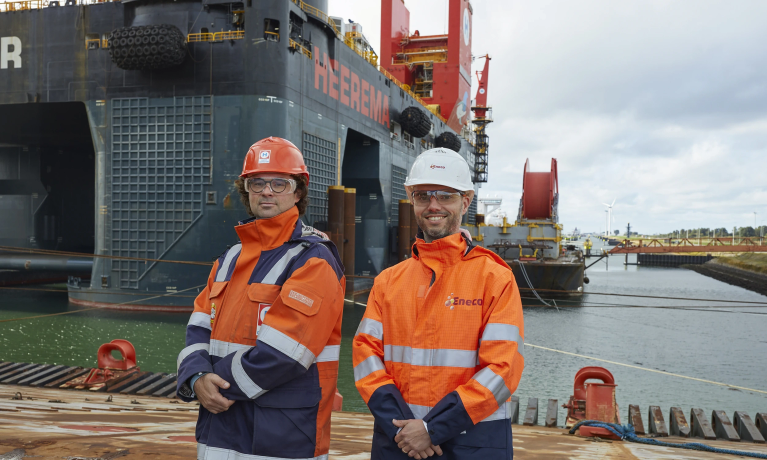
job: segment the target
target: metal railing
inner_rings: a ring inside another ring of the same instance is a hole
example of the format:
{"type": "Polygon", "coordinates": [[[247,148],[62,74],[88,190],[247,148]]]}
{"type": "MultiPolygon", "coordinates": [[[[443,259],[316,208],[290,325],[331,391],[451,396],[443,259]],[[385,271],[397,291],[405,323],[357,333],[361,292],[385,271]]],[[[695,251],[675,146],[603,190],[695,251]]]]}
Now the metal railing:
{"type": "Polygon", "coordinates": [[[342,34],[338,29],[334,21],[324,12],[313,6],[307,4],[302,1],[304,0],[290,0],[295,4],[299,6],[303,11],[316,17],[327,23],[332,28],[339,39],[343,40],[342,34]]]}
{"type": "Polygon", "coordinates": [[[187,38],[187,42],[191,43],[194,42],[218,42],[226,40],[244,39],[245,35],[244,31],[221,31],[223,32],[207,33],[198,33],[188,34],[187,38]]]}
{"type": "Polygon", "coordinates": [[[265,31],[265,39],[268,41],[272,41],[279,42],[279,37],[280,37],[279,33],[270,31],[265,31]]]}
{"type": "Polygon", "coordinates": [[[307,58],[312,59],[312,52],[294,40],[293,39],[289,39],[289,44],[290,48],[298,50],[300,50],[302,54],[304,54],[307,58]]]}
{"type": "Polygon", "coordinates": [[[403,55],[424,54],[428,54],[447,53],[447,50],[445,46],[440,46],[436,47],[431,47],[408,49],[395,53],[398,55],[403,55]]]}
{"type": "MultiPolygon", "coordinates": [[[[50,2],[47,0],[18,0],[2,3],[0,3],[0,12],[9,12],[41,9],[49,6],[50,2]]],[[[108,3],[120,0],[76,0],[73,2],[77,5],[86,5],[104,3],[108,3]]],[[[66,0],[60,0],[59,5],[63,6],[66,2],[66,0]]]]}

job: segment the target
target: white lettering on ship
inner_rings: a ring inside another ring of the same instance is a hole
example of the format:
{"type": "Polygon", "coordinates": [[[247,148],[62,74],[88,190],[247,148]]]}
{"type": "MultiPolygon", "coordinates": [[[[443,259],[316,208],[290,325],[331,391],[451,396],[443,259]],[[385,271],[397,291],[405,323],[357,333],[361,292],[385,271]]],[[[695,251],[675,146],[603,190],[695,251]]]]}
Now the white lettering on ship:
{"type": "Polygon", "coordinates": [[[21,55],[22,47],[21,40],[17,37],[0,37],[0,69],[9,69],[9,63],[13,62],[13,68],[18,69],[22,68],[22,62],[21,55]]]}

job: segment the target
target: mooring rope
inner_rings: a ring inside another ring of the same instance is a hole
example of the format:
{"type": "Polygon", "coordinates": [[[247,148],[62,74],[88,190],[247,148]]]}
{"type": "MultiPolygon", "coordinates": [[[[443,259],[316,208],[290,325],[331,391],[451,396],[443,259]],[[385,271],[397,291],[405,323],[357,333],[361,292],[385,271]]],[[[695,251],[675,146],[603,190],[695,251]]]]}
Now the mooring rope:
{"type": "MultiPolygon", "coordinates": [[[[78,313],[100,309],[106,309],[103,307],[92,307],[84,309],[43,315],[32,316],[17,318],[13,318],[0,320],[0,323],[34,319],[78,313]]],[[[110,304],[111,307],[125,305],[148,300],[164,297],[172,296],[173,292],[168,294],[153,296],[115,304],[110,304]]],[[[203,285],[196,286],[179,291],[178,292],[183,292],[204,287],[207,285],[203,284],[203,285]]]]}
{"type": "Polygon", "coordinates": [[[702,379],[664,371],[637,366],[599,358],[588,356],[542,346],[525,343],[523,346],[535,348],[567,355],[611,364],[660,374],[680,378],[706,383],[720,386],[759,393],[763,394],[767,394],[767,391],[749,388],[725,383],[702,379]]]}
{"type": "Polygon", "coordinates": [[[593,420],[582,420],[575,424],[568,432],[572,435],[582,425],[602,428],[606,429],[617,436],[622,440],[626,440],[632,442],[665,447],[679,448],[693,450],[724,454],[728,454],[763,459],[767,459],[767,454],[729,449],[718,448],[701,443],[687,442],[689,443],[674,443],[663,441],[653,438],[642,438],[636,435],[633,425],[629,424],[624,426],[617,424],[604,422],[593,420]]]}
{"type": "MultiPolygon", "coordinates": [[[[527,343],[524,343],[524,346],[541,349],[581,358],[607,363],[630,368],[656,373],[664,375],[686,379],[732,388],[760,393],[767,394],[767,391],[754,389],[703,379],[652,369],[603,359],[555,349],[527,343]]],[[[345,302],[349,302],[361,306],[367,306],[367,304],[346,299],[345,302]]]]}

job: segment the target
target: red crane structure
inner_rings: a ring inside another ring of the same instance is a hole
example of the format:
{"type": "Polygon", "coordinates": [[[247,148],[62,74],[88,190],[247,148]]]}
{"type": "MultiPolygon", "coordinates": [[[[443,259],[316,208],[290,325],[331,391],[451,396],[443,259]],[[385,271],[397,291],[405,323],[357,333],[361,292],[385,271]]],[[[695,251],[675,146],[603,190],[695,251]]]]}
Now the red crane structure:
{"type": "Polygon", "coordinates": [[[468,122],[470,102],[471,80],[471,35],[473,10],[469,0],[448,0],[448,33],[439,35],[422,35],[410,26],[410,13],[403,0],[381,0],[381,35],[380,66],[402,83],[424,102],[428,109],[443,118],[446,124],[459,134],[468,122]]]}
{"type": "Polygon", "coordinates": [[[471,120],[474,125],[475,143],[475,173],[474,182],[487,182],[488,176],[488,158],[489,138],[486,132],[487,125],[492,122],[492,108],[487,105],[487,99],[490,56],[486,55],[480,58],[485,58],[484,70],[476,72],[479,84],[475,99],[475,105],[470,108],[474,113],[474,118],[471,120]]]}

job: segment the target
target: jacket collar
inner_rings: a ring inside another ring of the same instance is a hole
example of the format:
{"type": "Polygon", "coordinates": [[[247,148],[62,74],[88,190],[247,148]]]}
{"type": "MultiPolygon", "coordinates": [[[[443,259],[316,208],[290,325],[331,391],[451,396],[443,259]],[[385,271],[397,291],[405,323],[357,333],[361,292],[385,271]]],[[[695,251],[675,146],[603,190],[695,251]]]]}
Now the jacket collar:
{"type": "Polygon", "coordinates": [[[433,270],[437,267],[453,265],[459,262],[470,249],[471,245],[460,232],[434,241],[430,243],[425,242],[422,231],[419,230],[416,241],[413,245],[412,250],[413,258],[417,259],[433,270]]]}
{"type": "Polygon", "coordinates": [[[294,238],[296,231],[300,237],[301,231],[301,225],[296,225],[299,220],[297,207],[293,206],[289,210],[270,218],[266,218],[262,219],[252,218],[239,222],[235,229],[244,247],[255,244],[260,246],[260,251],[267,251],[278,247],[290,240],[294,238]]]}

